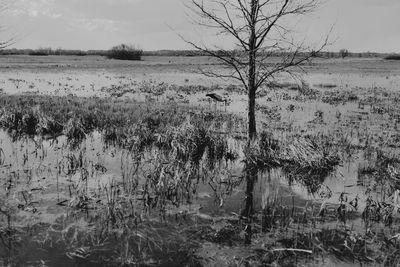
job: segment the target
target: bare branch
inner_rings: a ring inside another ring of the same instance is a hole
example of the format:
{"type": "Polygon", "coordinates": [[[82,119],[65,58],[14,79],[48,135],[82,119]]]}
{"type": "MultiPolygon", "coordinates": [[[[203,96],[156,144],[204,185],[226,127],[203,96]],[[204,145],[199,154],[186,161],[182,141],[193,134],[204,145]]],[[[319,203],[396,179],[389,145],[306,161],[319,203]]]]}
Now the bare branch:
{"type": "MultiPolygon", "coordinates": [[[[5,40],[0,40],[0,49],[3,49],[15,44],[16,40],[16,39],[11,37],[5,40]]],[[[13,2],[13,1],[10,0],[0,1],[0,13],[5,11],[9,9],[11,6],[13,2]]],[[[0,26],[0,33],[4,32],[5,30],[6,29],[2,26],[0,26]]]]}
{"type": "MultiPolygon", "coordinates": [[[[229,17],[225,20],[217,15],[216,13],[211,10],[207,9],[204,5],[203,1],[200,2],[196,0],[192,0],[192,4],[198,9],[193,11],[196,13],[201,17],[207,19],[215,24],[214,26],[212,25],[206,25],[204,26],[214,27],[218,27],[232,35],[232,36],[236,38],[244,49],[248,48],[248,43],[245,39],[240,36],[240,29],[235,27],[229,17]]],[[[223,3],[223,0],[219,1],[216,2],[222,3],[222,6],[226,7],[223,3]]],[[[225,9],[228,14],[230,13],[225,9]]]]}

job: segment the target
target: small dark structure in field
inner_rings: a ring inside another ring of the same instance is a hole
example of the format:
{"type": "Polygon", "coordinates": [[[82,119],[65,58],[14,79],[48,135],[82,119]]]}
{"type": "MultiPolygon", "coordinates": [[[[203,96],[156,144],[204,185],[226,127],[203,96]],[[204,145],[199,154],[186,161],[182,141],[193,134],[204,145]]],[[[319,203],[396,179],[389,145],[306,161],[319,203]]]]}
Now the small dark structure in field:
{"type": "Polygon", "coordinates": [[[210,93],[205,95],[208,97],[209,97],[214,100],[218,102],[225,102],[226,105],[227,99],[225,99],[221,96],[215,93],[210,93]]]}
{"type": "Polygon", "coordinates": [[[141,60],[142,54],[143,54],[143,50],[136,47],[132,45],[120,44],[122,45],[115,46],[109,50],[107,54],[107,58],[111,59],[126,60],[141,60]]]}
{"type": "Polygon", "coordinates": [[[206,94],[206,96],[212,99],[217,102],[223,102],[225,107],[225,111],[226,111],[226,107],[228,102],[228,99],[224,98],[221,96],[215,93],[208,93],[210,94],[206,94]]]}

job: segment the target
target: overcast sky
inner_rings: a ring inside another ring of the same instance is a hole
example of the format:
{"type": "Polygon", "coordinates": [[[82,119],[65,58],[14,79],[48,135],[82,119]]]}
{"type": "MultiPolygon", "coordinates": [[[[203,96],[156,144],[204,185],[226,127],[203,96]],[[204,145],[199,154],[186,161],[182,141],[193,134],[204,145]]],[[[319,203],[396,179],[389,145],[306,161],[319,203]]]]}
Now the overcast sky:
{"type": "MultiPolygon", "coordinates": [[[[178,37],[177,32],[190,38],[194,36],[200,36],[204,42],[212,43],[216,37],[191,25],[185,5],[190,0],[15,0],[13,7],[0,13],[0,24],[6,27],[6,32],[0,33],[0,37],[13,33],[18,35],[18,42],[13,46],[19,48],[32,48],[45,47],[75,49],[106,49],[121,43],[135,43],[145,50],[176,49],[186,49],[190,47],[178,37]]],[[[320,41],[334,26],[330,37],[336,41],[327,49],[334,51],[345,48],[355,52],[367,51],[388,52],[400,52],[400,0],[325,0],[326,2],[315,11],[311,17],[301,20],[300,28],[302,37],[312,43],[320,41]]]]}

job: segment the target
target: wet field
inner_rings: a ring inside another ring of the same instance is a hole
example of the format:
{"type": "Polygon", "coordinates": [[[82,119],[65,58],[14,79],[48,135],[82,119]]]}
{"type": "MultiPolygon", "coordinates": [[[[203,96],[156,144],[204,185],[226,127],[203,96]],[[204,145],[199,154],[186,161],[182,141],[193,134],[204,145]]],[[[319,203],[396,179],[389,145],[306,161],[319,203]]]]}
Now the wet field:
{"type": "Polygon", "coordinates": [[[4,265],[62,266],[135,265],[244,266],[248,264],[258,266],[272,264],[352,266],[358,264],[396,266],[400,262],[399,247],[400,169],[398,124],[400,120],[400,63],[376,58],[319,59],[304,66],[303,81],[295,81],[284,77],[260,91],[257,100],[257,116],[260,141],[254,148],[246,148],[246,95],[240,85],[228,80],[211,79],[200,75],[200,67],[224,71],[217,63],[205,57],[146,57],[141,62],[123,62],[94,57],[40,57],[13,56],[0,58],[0,104],[0,181],[1,225],[0,262],[4,265]],[[257,170],[254,198],[253,245],[243,246],[243,227],[240,212],[243,207],[246,167],[252,164],[257,170]],[[215,92],[229,99],[227,105],[213,102],[204,95],[215,92]]]}

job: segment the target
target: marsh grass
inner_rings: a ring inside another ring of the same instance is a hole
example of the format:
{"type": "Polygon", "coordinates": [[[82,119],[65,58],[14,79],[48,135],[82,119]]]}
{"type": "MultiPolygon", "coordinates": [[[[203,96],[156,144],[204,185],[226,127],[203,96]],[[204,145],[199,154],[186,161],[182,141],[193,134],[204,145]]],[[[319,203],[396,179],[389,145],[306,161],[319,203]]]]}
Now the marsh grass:
{"type": "Polygon", "coordinates": [[[368,196],[366,202],[366,206],[362,214],[362,217],[367,227],[371,227],[375,224],[383,223],[386,226],[390,227],[397,224],[399,222],[398,215],[400,211],[399,201],[400,177],[400,161],[396,155],[377,150],[374,157],[371,158],[367,165],[361,165],[358,170],[359,179],[362,181],[370,181],[366,183],[368,196]],[[380,197],[375,196],[374,192],[379,192],[380,197]]]}
{"type": "MultiPolygon", "coordinates": [[[[396,254],[400,244],[396,229],[372,228],[371,224],[366,224],[365,232],[356,231],[351,226],[341,219],[341,208],[344,204],[357,208],[355,200],[342,199],[338,208],[330,208],[329,213],[324,204],[319,207],[314,203],[310,206],[301,207],[294,201],[290,204],[283,204],[280,198],[276,196],[268,200],[259,216],[259,220],[253,222],[259,224],[262,233],[256,233],[255,241],[259,238],[263,241],[263,249],[257,249],[256,262],[261,262],[265,264],[277,264],[281,265],[294,264],[301,262],[310,262],[310,259],[323,259],[331,255],[343,262],[374,265],[395,266],[399,263],[399,258],[396,254]],[[323,225],[326,221],[330,222],[330,226],[323,225]],[[323,215],[321,210],[327,210],[323,215]]],[[[343,193],[340,198],[344,197],[343,193]]]]}
{"type": "Polygon", "coordinates": [[[282,167],[284,174],[285,172],[290,181],[296,181],[304,184],[311,194],[316,193],[327,176],[334,171],[336,166],[338,166],[340,162],[340,158],[337,150],[330,141],[322,136],[317,135],[304,138],[302,138],[295,140],[287,146],[283,153],[282,159],[284,163],[282,167]]]}
{"type": "Polygon", "coordinates": [[[252,169],[263,172],[273,169],[280,168],[286,176],[290,182],[298,182],[304,185],[308,189],[311,194],[316,193],[327,176],[334,171],[336,166],[340,163],[340,158],[337,150],[331,142],[326,137],[319,135],[310,136],[301,138],[297,137],[288,138],[281,140],[274,139],[270,133],[261,133],[258,145],[247,147],[245,151],[246,167],[252,169]]]}
{"type": "Polygon", "coordinates": [[[332,105],[336,105],[342,104],[342,105],[349,102],[355,102],[359,100],[359,99],[358,95],[353,92],[349,90],[345,90],[341,89],[342,90],[325,91],[321,99],[323,103],[327,103],[332,105]]]}
{"type": "Polygon", "coordinates": [[[378,149],[370,159],[367,165],[360,165],[358,170],[359,178],[362,179],[368,179],[368,177],[372,177],[374,182],[371,186],[369,190],[380,190],[385,193],[383,196],[390,197],[400,188],[400,161],[397,156],[398,155],[382,151],[383,150],[378,149]]]}
{"type": "Polygon", "coordinates": [[[0,102],[2,109],[0,113],[0,126],[8,131],[15,139],[26,135],[31,136],[38,135],[53,138],[65,134],[69,140],[79,143],[91,132],[96,131],[103,133],[106,142],[141,151],[147,146],[151,145],[155,140],[153,135],[164,130],[168,126],[177,126],[183,123],[189,115],[195,124],[204,124],[204,127],[209,127],[217,121],[227,122],[232,128],[243,123],[240,119],[229,114],[216,114],[174,104],[159,104],[150,106],[146,104],[128,100],[68,97],[32,96],[21,95],[17,96],[1,95],[0,102]]]}

